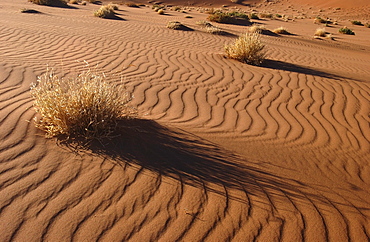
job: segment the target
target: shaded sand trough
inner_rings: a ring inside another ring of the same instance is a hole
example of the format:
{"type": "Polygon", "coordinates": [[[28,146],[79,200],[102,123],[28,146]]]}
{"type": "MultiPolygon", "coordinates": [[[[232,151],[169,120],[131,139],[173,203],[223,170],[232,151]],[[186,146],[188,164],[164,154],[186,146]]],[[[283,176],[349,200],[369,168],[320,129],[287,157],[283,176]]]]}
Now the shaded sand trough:
{"type": "MultiPolygon", "coordinates": [[[[305,16],[295,20],[255,20],[270,29],[283,26],[295,35],[283,36],[263,36],[268,58],[264,66],[256,67],[223,58],[223,45],[232,41],[237,35],[246,31],[248,27],[239,25],[217,25],[232,35],[219,36],[206,33],[195,23],[208,17],[194,8],[186,14],[168,10],[162,17],[148,7],[130,8],[122,5],[118,12],[120,20],[107,20],[93,17],[92,13],[99,5],[76,5],[72,8],[54,8],[34,5],[22,0],[2,0],[0,7],[0,241],[97,241],[279,241],[368,241],[370,234],[370,167],[369,163],[370,61],[370,29],[363,26],[351,26],[348,20],[339,16],[355,16],[357,11],[344,5],[345,1],[331,1],[337,6],[343,3],[342,10],[334,10],[334,6],[320,6],[319,1],[276,1],[272,4],[242,6],[247,10],[253,9],[305,16]],[[89,150],[76,150],[53,139],[45,139],[42,132],[34,127],[32,119],[36,116],[29,91],[30,84],[45,71],[47,64],[56,67],[60,75],[72,76],[77,74],[82,65],[75,60],[98,64],[108,75],[113,83],[124,84],[134,95],[133,105],[138,107],[141,118],[120,123],[118,137],[101,145],[92,143],[89,150]],[[338,18],[338,24],[327,28],[335,40],[312,38],[317,26],[310,17],[315,17],[317,13],[338,18]],[[178,20],[195,31],[174,31],[165,27],[169,20],[178,20]],[[356,32],[355,36],[339,35],[337,29],[346,24],[356,32]],[[20,8],[31,8],[42,12],[38,14],[20,14],[20,8]]],[[[358,20],[365,21],[370,6],[363,4],[357,14],[358,20]]]]}

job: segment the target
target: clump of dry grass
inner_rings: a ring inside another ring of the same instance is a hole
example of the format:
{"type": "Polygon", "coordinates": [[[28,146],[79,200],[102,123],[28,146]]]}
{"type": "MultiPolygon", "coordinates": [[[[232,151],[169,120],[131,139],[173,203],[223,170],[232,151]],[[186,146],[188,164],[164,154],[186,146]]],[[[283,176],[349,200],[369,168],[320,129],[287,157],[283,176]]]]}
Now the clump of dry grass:
{"type": "Polygon", "coordinates": [[[287,29],[283,27],[279,27],[279,28],[273,30],[274,33],[279,34],[290,34],[287,29]]]}
{"type": "Polygon", "coordinates": [[[226,33],[222,30],[222,29],[218,27],[213,25],[208,21],[200,20],[202,21],[197,21],[196,24],[201,26],[207,33],[218,35],[222,35],[226,33]]]}
{"type": "Polygon", "coordinates": [[[319,28],[317,29],[316,30],[314,36],[325,37],[326,36],[326,32],[325,28],[319,28]]]}
{"type": "Polygon", "coordinates": [[[63,6],[67,6],[67,4],[65,0],[28,0],[29,2],[40,5],[53,6],[61,7],[63,6]]]}
{"type": "Polygon", "coordinates": [[[243,35],[236,39],[234,43],[229,45],[225,45],[224,47],[227,57],[238,60],[244,63],[255,65],[261,65],[265,58],[265,54],[264,49],[265,45],[261,42],[259,33],[247,33],[243,35]]]}
{"type": "Polygon", "coordinates": [[[164,15],[164,13],[165,13],[163,9],[160,9],[156,12],[160,15],[164,15]]]}
{"type": "Polygon", "coordinates": [[[188,27],[177,21],[170,21],[168,22],[166,27],[170,29],[177,30],[186,30],[184,31],[192,30],[192,29],[188,27]]]}
{"type": "Polygon", "coordinates": [[[37,82],[31,85],[31,94],[34,101],[34,105],[36,112],[40,114],[41,118],[36,122],[36,126],[46,132],[46,137],[51,137],[61,135],[65,135],[68,139],[72,137],[82,137],[88,139],[107,137],[112,135],[116,127],[118,120],[135,117],[137,111],[128,105],[132,97],[122,87],[118,88],[106,82],[106,76],[95,69],[89,69],[74,78],[66,79],[60,78],[55,74],[53,70],[48,68],[45,74],[38,77],[37,82]]]}
{"type": "Polygon", "coordinates": [[[253,24],[252,26],[248,28],[248,32],[251,33],[256,33],[256,32],[260,33],[264,30],[266,30],[266,28],[264,26],[256,24],[253,24]]]}
{"type": "Polygon", "coordinates": [[[114,18],[115,16],[114,7],[110,5],[103,5],[105,6],[101,6],[98,10],[94,12],[94,16],[102,18],[114,18]]]}

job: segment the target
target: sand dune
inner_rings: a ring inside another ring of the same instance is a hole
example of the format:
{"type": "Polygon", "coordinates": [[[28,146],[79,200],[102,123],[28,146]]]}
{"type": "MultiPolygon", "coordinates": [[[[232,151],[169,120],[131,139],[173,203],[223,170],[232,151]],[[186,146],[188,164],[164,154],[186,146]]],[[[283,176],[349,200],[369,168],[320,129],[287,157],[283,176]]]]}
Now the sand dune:
{"type": "MultiPolygon", "coordinates": [[[[167,10],[167,15],[161,16],[148,7],[132,8],[121,6],[118,15],[122,20],[109,20],[92,17],[92,12],[100,6],[91,4],[69,8],[54,8],[34,5],[22,0],[4,0],[0,5],[0,188],[0,241],[9,241],[236,241],[368,241],[370,237],[370,130],[369,126],[370,76],[370,29],[360,26],[351,26],[356,36],[341,35],[336,32],[342,25],[349,25],[347,20],[327,28],[335,40],[312,38],[317,26],[310,18],[285,22],[278,20],[255,20],[270,29],[285,25],[294,36],[263,36],[268,58],[260,68],[224,58],[223,46],[247,30],[246,26],[218,24],[231,35],[209,35],[195,23],[208,17],[194,8],[183,13],[167,10]],[[30,84],[51,65],[62,76],[74,76],[83,66],[83,60],[104,70],[112,83],[123,83],[134,96],[132,104],[138,107],[140,118],[120,123],[117,137],[102,144],[91,144],[90,149],[82,150],[43,136],[43,132],[35,128],[32,120],[36,116],[29,90],[30,84]],[[174,31],[165,27],[169,20],[180,21],[194,31],[174,31]],[[20,8],[35,8],[40,14],[21,14],[20,8]]],[[[274,5],[280,13],[285,2],[274,5]]]]}

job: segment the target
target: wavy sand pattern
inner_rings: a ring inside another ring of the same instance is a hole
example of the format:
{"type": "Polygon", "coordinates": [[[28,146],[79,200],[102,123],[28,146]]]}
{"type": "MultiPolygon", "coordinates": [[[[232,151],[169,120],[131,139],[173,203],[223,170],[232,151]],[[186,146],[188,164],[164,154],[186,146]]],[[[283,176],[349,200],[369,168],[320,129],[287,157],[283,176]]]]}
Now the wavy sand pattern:
{"type": "MultiPolygon", "coordinates": [[[[209,35],[194,23],[208,16],[193,10],[191,19],[185,19],[183,14],[174,12],[162,17],[146,7],[136,8],[120,7],[120,20],[105,20],[91,16],[97,5],[78,6],[74,9],[37,6],[21,0],[4,0],[0,9],[0,241],[212,241],[368,241],[370,237],[370,118],[370,45],[363,45],[370,36],[370,31],[364,27],[355,27],[359,34],[355,37],[339,36],[337,41],[316,40],[298,33],[302,25],[317,29],[310,20],[289,24],[296,36],[263,36],[269,58],[262,67],[255,67],[224,58],[222,50],[223,43],[229,43],[236,37],[209,35]],[[122,81],[134,95],[133,104],[138,107],[141,118],[123,122],[120,126],[120,136],[103,147],[91,146],[92,151],[76,151],[52,139],[46,140],[31,120],[36,116],[29,90],[30,84],[45,71],[46,65],[56,66],[60,75],[74,75],[83,65],[75,60],[98,64],[118,85],[122,81]],[[174,31],[164,27],[169,20],[180,20],[195,31],[174,31]],[[43,14],[23,14],[18,10],[25,7],[39,10],[43,14]]],[[[230,34],[238,34],[246,30],[244,26],[222,25],[230,34]]],[[[280,26],[282,22],[271,20],[271,26],[280,26]]]]}

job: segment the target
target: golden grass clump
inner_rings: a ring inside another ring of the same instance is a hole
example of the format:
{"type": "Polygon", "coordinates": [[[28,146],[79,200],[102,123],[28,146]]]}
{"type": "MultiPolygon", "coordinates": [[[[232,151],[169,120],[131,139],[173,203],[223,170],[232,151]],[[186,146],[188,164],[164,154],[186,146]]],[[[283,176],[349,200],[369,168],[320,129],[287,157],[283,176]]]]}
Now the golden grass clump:
{"type": "Polygon", "coordinates": [[[265,45],[261,42],[259,33],[247,33],[243,35],[236,39],[234,43],[229,45],[225,45],[224,47],[227,57],[238,60],[244,63],[255,65],[261,65],[265,58],[265,54],[264,49],[265,45]]]}
{"type": "Polygon", "coordinates": [[[248,32],[251,33],[256,33],[256,32],[260,33],[264,30],[266,30],[266,29],[265,27],[261,25],[253,24],[252,26],[248,28],[248,32]]]}
{"type": "Polygon", "coordinates": [[[101,72],[89,69],[83,72],[76,77],[67,79],[60,78],[54,73],[53,69],[48,68],[45,74],[38,77],[37,82],[31,85],[31,94],[34,100],[34,105],[36,112],[40,114],[40,120],[36,122],[36,126],[46,132],[46,137],[51,137],[61,135],[65,135],[68,139],[71,137],[82,137],[88,139],[100,138],[112,136],[117,124],[117,120],[134,117],[137,111],[127,105],[132,97],[121,87],[116,87],[106,82],[106,76],[101,72]]]}
{"type": "Polygon", "coordinates": [[[113,7],[109,5],[103,5],[105,6],[101,6],[99,9],[94,12],[94,16],[102,18],[113,18],[115,17],[115,13],[113,7]]]}
{"type": "Polygon", "coordinates": [[[279,28],[273,30],[274,33],[279,34],[290,34],[287,29],[283,27],[279,27],[279,28]]]}
{"type": "Polygon", "coordinates": [[[326,32],[325,28],[319,28],[317,29],[316,30],[314,36],[325,37],[326,36],[326,32]]]}
{"type": "Polygon", "coordinates": [[[66,6],[67,6],[67,5],[66,1],[62,0],[28,0],[29,2],[40,5],[53,6],[61,7],[66,6]]]}

